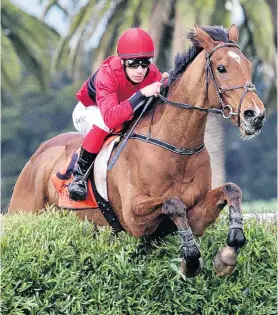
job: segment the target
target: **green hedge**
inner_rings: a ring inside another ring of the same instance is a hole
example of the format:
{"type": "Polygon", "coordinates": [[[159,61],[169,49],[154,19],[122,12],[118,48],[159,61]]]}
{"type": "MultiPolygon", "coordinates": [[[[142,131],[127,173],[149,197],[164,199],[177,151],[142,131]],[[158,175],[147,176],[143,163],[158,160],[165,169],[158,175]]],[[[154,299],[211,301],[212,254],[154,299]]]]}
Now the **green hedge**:
{"type": "Polygon", "coordinates": [[[242,208],[244,213],[272,213],[277,212],[277,206],[278,202],[277,199],[272,199],[268,201],[262,200],[257,200],[243,203],[242,208]]]}
{"type": "Polygon", "coordinates": [[[254,218],[245,223],[245,232],[248,242],[238,257],[238,264],[233,274],[226,278],[215,275],[212,265],[212,261],[219,248],[225,245],[228,228],[227,219],[222,219],[206,232],[205,236],[199,241],[204,261],[204,269],[201,275],[193,279],[187,279],[179,274],[180,254],[180,242],[178,236],[167,236],[161,244],[153,243],[151,249],[146,248],[143,241],[121,232],[116,238],[109,228],[96,229],[90,222],[81,221],[73,214],[50,211],[37,216],[23,214],[4,217],[5,225],[2,240],[2,266],[1,271],[2,301],[1,314],[60,314],[121,315],[218,314],[227,315],[231,314],[264,315],[276,314],[277,307],[276,276],[276,222],[259,224],[254,218]]]}

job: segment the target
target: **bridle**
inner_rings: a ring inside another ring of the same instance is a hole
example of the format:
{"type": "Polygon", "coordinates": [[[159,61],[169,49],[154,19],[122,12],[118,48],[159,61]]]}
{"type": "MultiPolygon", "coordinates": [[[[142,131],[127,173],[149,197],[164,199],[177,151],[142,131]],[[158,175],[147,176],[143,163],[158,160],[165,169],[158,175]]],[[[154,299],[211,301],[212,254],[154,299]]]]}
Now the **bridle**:
{"type": "Polygon", "coordinates": [[[236,127],[240,127],[240,118],[241,108],[245,95],[249,92],[256,92],[256,88],[251,82],[247,82],[242,85],[225,88],[221,87],[217,81],[213,72],[210,58],[216,50],[220,49],[224,47],[235,47],[239,49],[241,48],[237,44],[230,42],[228,43],[224,43],[215,47],[211,51],[206,53],[205,77],[206,83],[206,97],[208,100],[208,92],[209,78],[213,81],[218,99],[218,104],[221,104],[221,109],[217,108],[208,109],[177,102],[171,101],[165,97],[159,94],[160,99],[162,99],[166,103],[178,107],[187,109],[191,109],[219,114],[222,114],[223,118],[228,119],[232,116],[238,116],[237,123],[236,127]],[[227,91],[238,89],[244,88],[244,92],[241,96],[237,112],[233,112],[232,107],[229,105],[225,104],[222,95],[227,91]]]}

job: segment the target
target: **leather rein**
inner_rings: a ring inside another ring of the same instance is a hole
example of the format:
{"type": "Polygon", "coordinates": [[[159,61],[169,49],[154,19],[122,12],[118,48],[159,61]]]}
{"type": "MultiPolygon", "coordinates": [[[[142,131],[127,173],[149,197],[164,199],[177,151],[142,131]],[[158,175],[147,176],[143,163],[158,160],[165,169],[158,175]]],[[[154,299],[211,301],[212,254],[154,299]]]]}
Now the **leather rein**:
{"type": "MultiPolygon", "coordinates": [[[[217,114],[222,114],[222,118],[229,119],[233,116],[238,116],[236,127],[240,127],[240,118],[241,108],[245,95],[249,92],[256,92],[256,88],[251,82],[247,82],[242,85],[225,88],[221,87],[217,81],[213,72],[210,58],[216,50],[225,47],[235,47],[241,49],[236,43],[228,42],[217,46],[209,52],[206,53],[205,77],[206,81],[206,97],[208,100],[208,86],[210,78],[213,81],[216,91],[218,99],[218,104],[221,104],[221,109],[217,108],[213,108],[209,109],[195,106],[189,104],[172,101],[160,94],[158,95],[161,100],[167,104],[181,108],[197,110],[217,114]],[[224,103],[223,97],[222,95],[227,91],[238,89],[242,88],[244,89],[240,99],[237,112],[233,112],[233,110],[231,106],[224,103]]],[[[190,155],[194,154],[199,153],[205,149],[204,143],[200,144],[197,148],[186,149],[174,146],[168,143],[152,137],[150,135],[151,131],[151,127],[152,121],[151,122],[147,136],[141,134],[133,133],[128,137],[130,138],[137,139],[143,141],[159,146],[165,149],[179,154],[186,155],[190,155]]]]}

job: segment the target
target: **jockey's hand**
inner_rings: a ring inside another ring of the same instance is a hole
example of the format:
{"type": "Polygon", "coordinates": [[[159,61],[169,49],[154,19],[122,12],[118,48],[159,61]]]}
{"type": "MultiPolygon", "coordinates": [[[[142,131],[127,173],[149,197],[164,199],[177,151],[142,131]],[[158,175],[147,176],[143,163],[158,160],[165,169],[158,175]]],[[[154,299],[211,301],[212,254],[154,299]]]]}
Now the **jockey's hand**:
{"type": "Polygon", "coordinates": [[[158,96],[158,95],[160,92],[160,88],[162,84],[161,82],[155,82],[147,86],[142,89],[141,88],[141,92],[144,96],[149,97],[154,96],[158,96]]]}
{"type": "Polygon", "coordinates": [[[165,72],[162,74],[162,79],[166,80],[167,79],[169,78],[169,73],[165,72]]]}

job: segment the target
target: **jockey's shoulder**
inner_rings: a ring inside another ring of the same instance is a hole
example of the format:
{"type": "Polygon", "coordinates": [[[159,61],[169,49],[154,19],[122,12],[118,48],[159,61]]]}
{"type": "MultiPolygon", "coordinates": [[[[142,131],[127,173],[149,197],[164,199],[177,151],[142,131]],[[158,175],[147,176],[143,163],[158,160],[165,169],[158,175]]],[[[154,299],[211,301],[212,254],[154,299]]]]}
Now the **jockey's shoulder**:
{"type": "Polygon", "coordinates": [[[112,69],[110,70],[118,70],[122,69],[122,65],[120,57],[116,56],[112,56],[108,57],[106,60],[105,59],[101,65],[101,67],[108,67],[112,69]]]}
{"type": "Polygon", "coordinates": [[[125,80],[125,76],[121,62],[121,59],[117,56],[110,56],[101,64],[99,69],[98,74],[96,77],[96,81],[95,82],[97,87],[100,84],[111,84],[114,86],[118,86],[119,82],[121,82],[125,80]]]}

